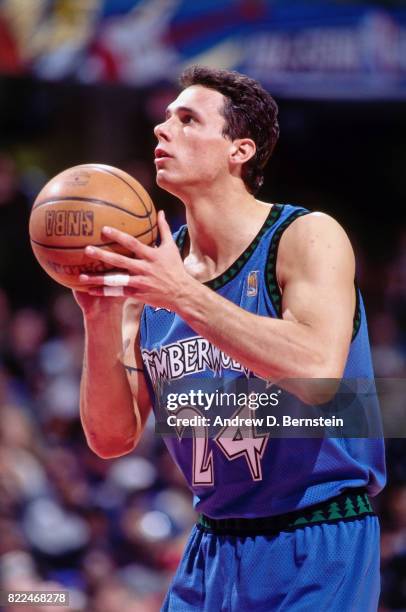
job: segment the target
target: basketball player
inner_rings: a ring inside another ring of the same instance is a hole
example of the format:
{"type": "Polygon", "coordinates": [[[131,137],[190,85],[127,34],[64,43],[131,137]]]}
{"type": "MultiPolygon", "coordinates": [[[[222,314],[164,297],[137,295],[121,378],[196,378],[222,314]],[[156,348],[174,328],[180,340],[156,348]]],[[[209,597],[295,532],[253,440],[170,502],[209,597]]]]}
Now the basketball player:
{"type": "MultiPolygon", "coordinates": [[[[185,206],[187,224],[173,237],[161,210],[158,217],[161,245],[154,249],[115,229],[105,228],[105,236],[132,250],[136,260],[88,246],[88,255],[119,269],[123,273],[80,277],[86,292],[75,294],[84,314],[86,340],[81,403],[82,423],[91,449],[104,458],[115,457],[131,451],[138,442],[151,407],[158,407],[154,391],[161,382],[222,374],[230,379],[249,376],[280,380],[304,405],[319,401],[314,387],[292,382],[297,379],[373,378],[364,308],[358,291],[354,286],[354,255],[346,234],[334,218],[296,206],[264,203],[254,197],[262,182],[263,171],[278,138],[277,106],[271,96],[256,82],[240,74],[197,66],[186,70],[181,79],[183,90],[167,109],[165,121],[154,129],[158,142],[155,159],[158,185],[180,198],[185,206]]],[[[376,495],[385,483],[382,440],[329,438],[274,439],[241,435],[222,439],[167,437],[165,441],[194,494],[195,507],[201,516],[189,539],[183,558],[162,608],[169,611],[348,611],[371,612],[377,608],[379,589],[379,526],[366,495],[376,495]]]]}

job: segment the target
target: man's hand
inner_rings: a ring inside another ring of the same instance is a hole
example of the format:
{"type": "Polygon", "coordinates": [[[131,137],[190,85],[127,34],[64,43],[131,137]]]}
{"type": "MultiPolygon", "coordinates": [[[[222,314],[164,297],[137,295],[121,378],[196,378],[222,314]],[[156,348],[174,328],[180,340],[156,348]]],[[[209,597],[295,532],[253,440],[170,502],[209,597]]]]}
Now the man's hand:
{"type": "Polygon", "coordinates": [[[197,282],[186,272],[176,244],[173,239],[170,229],[162,210],[158,214],[158,226],[161,239],[160,247],[153,247],[145,245],[135,238],[114,228],[108,227],[103,228],[103,233],[111,240],[115,241],[134,253],[135,259],[95,247],[90,246],[86,247],[86,255],[103,262],[122,271],[100,275],[91,275],[83,274],[78,278],[91,296],[133,296],[138,300],[153,306],[175,310],[179,298],[188,288],[192,284],[197,282]]]}
{"type": "MultiPolygon", "coordinates": [[[[105,300],[101,297],[98,297],[94,295],[90,295],[85,286],[83,291],[73,290],[73,294],[76,301],[79,306],[85,315],[86,315],[92,312],[93,313],[101,312],[106,305],[106,302],[108,302],[107,306],[111,307],[113,300],[105,300]]],[[[125,295],[117,298],[113,301],[120,305],[124,302],[126,298],[125,295]]]]}

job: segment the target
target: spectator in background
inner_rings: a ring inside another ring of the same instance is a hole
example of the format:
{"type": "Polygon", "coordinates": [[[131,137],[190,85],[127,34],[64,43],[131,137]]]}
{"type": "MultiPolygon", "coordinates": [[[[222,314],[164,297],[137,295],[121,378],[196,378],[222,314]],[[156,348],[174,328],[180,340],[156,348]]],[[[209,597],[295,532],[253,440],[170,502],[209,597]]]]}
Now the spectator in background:
{"type": "MultiPolygon", "coordinates": [[[[29,200],[24,194],[14,161],[9,155],[0,153],[0,340],[1,354],[7,348],[7,366],[0,369],[0,570],[8,588],[74,588],[70,610],[149,612],[157,611],[167,581],[180,558],[184,536],[193,522],[187,493],[182,484],[180,472],[174,469],[150,427],[135,456],[115,461],[110,466],[84,448],[77,412],[78,372],[81,366],[82,341],[81,316],[69,293],[62,293],[49,304],[50,317],[31,306],[46,304],[53,287],[33,258],[28,239],[29,200]],[[53,500],[46,507],[72,527],[71,519],[79,518],[91,535],[90,541],[80,554],[76,566],[69,555],[45,556],[41,548],[41,533],[35,526],[43,508],[42,500],[53,500]],[[166,513],[170,514],[171,530],[169,537],[153,539],[167,528],[166,513]],[[147,558],[137,553],[138,549],[148,552],[149,572],[143,572],[147,558]],[[17,270],[24,270],[24,288],[18,281],[17,270]],[[118,559],[118,540],[127,556],[118,559]],[[148,464],[156,469],[148,482],[148,464]],[[128,562],[136,557],[137,566],[128,562]]],[[[404,439],[388,441],[388,461],[390,481],[398,483],[387,490],[382,499],[383,529],[382,540],[383,602],[387,610],[406,609],[406,556],[406,455],[404,439]]],[[[403,228],[400,232],[396,255],[389,265],[384,306],[369,318],[377,375],[391,377],[400,371],[396,365],[405,361],[406,232],[403,228]]],[[[376,268],[365,259],[366,272],[376,286],[376,268]]],[[[127,169],[137,176],[143,167],[129,164],[127,169]]],[[[366,297],[371,304],[371,292],[366,297]]]]}
{"type": "Polygon", "coordinates": [[[406,375],[406,355],[402,348],[401,337],[399,326],[395,317],[390,311],[381,311],[372,316],[369,324],[372,346],[372,354],[374,365],[375,375],[377,378],[382,377],[398,377],[406,375]]]}
{"type": "Polygon", "coordinates": [[[70,589],[71,611],[120,612],[124,609],[149,612],[158,611],[165,589],[183,549],[185,534],[194,520],[187,492],[160,465],[161,446],[150,428],[137,455],[110,463],[103,462],[85,448],[78,413],[79,379],[82,361],[82,316],[70,293],[62,291],[50,301],[46,310],[25,306],[14,310],[10,307],[7,293],[0,289],[0,571],[5,589],[70,589]]]}
{"type": "MultiPolygon", "coordinates": [[[[406,608],[406,480],[393,485],[388,488],[383,497],[383,529],[381,542],[382,586],[382,602],[387,610],[403,612],[406,608]]],[[[403,453],[403,467],[405,467],[405,457],[403,453]]]]}

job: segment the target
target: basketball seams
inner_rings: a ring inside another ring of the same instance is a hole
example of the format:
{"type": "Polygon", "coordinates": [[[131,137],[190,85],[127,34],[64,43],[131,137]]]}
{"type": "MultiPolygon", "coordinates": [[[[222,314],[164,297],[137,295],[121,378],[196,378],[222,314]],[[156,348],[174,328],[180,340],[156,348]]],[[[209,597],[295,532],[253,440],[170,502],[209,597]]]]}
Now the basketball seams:
{"type": "MultiPolygon", "coordinates": [[[[38,208],[48,204],[55,204],[59,202],[72,202],[74,205],[81,202],[114,208],[126,213],[131,216],[141,219],[149,219],[151,215],[149,214],[145,215],[141,215],[130,211],[120,206],[104,200],[94,198],[90,198],[74,196],[63,196],[57,197],[47,200],[41,201],[37,203],[33,206],[32,211],[37,210],[38,208]]],[[[151,228],[147,231],[151,231],[151,228]]],[[[151,221],[150,224],[151,227],[151,221]]]]}
{"type": "Polygon", "coordinates": [[[94,168],[100,171],[115,177],[119,179],[127,185],[131,190],[138,198],[143,206],[145,211],[150,215],[153,209],[149,210],[148,209],[144,201],[137,191],[132,187],[132,185],[121,176],[105,168],[101,167],[97,164],[84,164],[80,167],[89,167],[94,168]]]}
{"type": "Polygon", "coordinates": [[[153,242],[155,239],[151,220],[151,216],[154,212],[154,208],[151,201],[151,209],[149,210],[146,205],[143,199],[140,195],[128,181],[124,178],[118,174],[109,169],[102,167],[97,164],[83,164],[82,166],[94,168],[101,172],[103,172],[121,180],[124,184],[128,186],[132,192],[136,195],[139,200],[144,208],[145,212],[147,213],[146,217],[148,218],[150,226],[151,237],[150,242],[153,242]]]}
{"type": "MultiPolygon", "coordinates": [[[[45,244],[30,238],[31,242],[43,248],[57,250],[63,250],[67,251],[72,250],[76,251],[77,250],[84,250],[86,245],[84,246],[57,246],[45,244]]],[[[114,241],[91,245],[98,247],[103,248],[101,247],[111,246],[118,243],[114,241]]],[[[147,234],[152,230],[148,229],[140,234],[133,235],[134,238],[138,238],[147,234]]],[[[153,231],[157,226],[156,222],[152,228],[153,231]]]]}

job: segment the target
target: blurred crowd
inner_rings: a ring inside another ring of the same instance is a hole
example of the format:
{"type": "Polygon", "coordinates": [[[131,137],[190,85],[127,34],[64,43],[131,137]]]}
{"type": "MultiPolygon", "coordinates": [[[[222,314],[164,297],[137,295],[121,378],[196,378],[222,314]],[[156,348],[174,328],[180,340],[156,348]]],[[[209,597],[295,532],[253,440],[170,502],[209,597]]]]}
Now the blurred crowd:
{"type": "Polygon", "coordinates": [[[31,203],[11,159],[3,155],[0,159],[0,492],[0,568],[3,588],[16,590],[69,588],[71,610],[88,610],[94,612],[152,612],[159,609],[164,594],[182,553],[186,537],[195,520],[190,496],[178,471],[173,468],[160,439],[155,435],[153,419],[149,422],[137,450],[129,456],[107,461],[99,458],[87,447],[79,419],[79,384],[83,354],[83,336],[82,315],[70,292],[49,281],[33,257],[28,240],[27,225],[31,203]]]}
{"type": "MultiPolygon", "coordinates": [[[[27,224],[32,198],[27,185],[17,173],[13,160],[4,154],[0,159],[0,566],[3,588],[17,590],[70,590],[70,610],[97,612],[152,612],[159,610],[162,598],[181,556],[188,533],[195,519],[190,494],[154,430],[153,420],[149,421],[140,445],[129,456],[107,461],[99,458],[87,448],[78,415],[79,389],[83,350],[82,315],[71,294],[48,279],[32,256],[28,240],[27,224]]],[[[379,268],[369,266],[365,253],[358,253],[358,278],[367,306],[376,377],[402,379],[406,373],[406,227],[394,227],[395,254],[379,268]]],[[[406,610],[406,448],[403,439],[387,440],[388,487],[373,501],[382,518],[382,610],[406,610]]]]}

